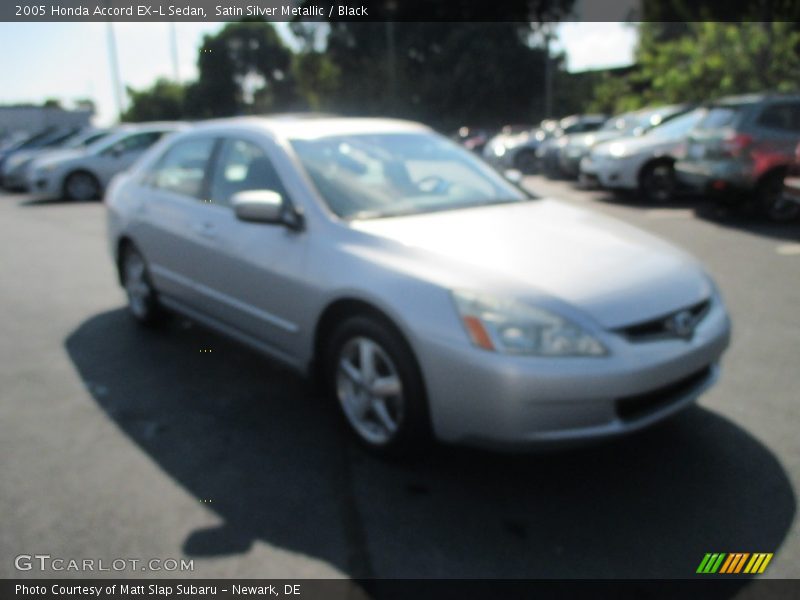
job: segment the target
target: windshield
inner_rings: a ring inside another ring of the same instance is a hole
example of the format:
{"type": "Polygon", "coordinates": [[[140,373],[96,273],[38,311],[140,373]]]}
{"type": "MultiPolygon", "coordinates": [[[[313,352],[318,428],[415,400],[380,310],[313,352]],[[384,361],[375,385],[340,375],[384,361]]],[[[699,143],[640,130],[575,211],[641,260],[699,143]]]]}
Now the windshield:
{"type": "Polygon", "coordinates": [[[109,132],[94,132],[87,134],[78,134],[74,136],[63,145],[67,148],[78,148],[87,147],[107,136],[109,132]]]}
{"type": "Polygon", "coordinates": [[[707,113],[705,117],[698,124],[697,128],[707,130],[719,129],[731,126],[737,117],[743,112],[745,105],[726,104],[712,107],[707,113]]]}
{"type": "Polygon", "coordinates": [[[633,113],[626,113],[612,117],[607,120],[600,129],[602,131],[623,131],[633,129],[638,124],[635,120],[633,113]]]}
{"type": "Polygon", "coordinates": [[[608,131],[614,130],[627,133],[632,133],[638,131],[643,132],[651,129],[674,118],[682,112],[680,107],[672,106],[667,106],[654,109],[647,109],[629,113],[622,114],[611,118],[604,124],[601,130],[608,131]]]}
{"type": "Polygon", "coordinates": [[[325,137],[311,140],[295,139],[291,143],[301,163],[332,212],[345,219],[375,218],[527,200],[527,196],[469,153],[448,140],[426,133],[393,133],[325,137]]]}
{"type": "Polygon", "coordinates": [[[686,136],[700,121],[706,114],[706,109],[697,109],[666,122],[666,123],[657,126],[651,130],[650,135],[654,136],[675,138],[686,136]]]}

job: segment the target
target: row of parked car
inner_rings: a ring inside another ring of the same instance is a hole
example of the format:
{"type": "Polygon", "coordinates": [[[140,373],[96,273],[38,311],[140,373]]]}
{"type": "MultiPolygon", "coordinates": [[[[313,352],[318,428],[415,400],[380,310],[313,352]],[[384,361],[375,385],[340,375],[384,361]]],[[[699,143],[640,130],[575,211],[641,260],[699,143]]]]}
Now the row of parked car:
{"type": "Polygon", "coordinates": [[[99,198],[114,175],[128,168],[149,148],[165,135],[183,128],[185,124],[164,122],[133,125],[124,125],[111,129],[79,128],[49,128],[27,135],[11,135],[4,141],[0,139],[0,183],[7,190],[32,192],[42,199],[65,198],[75,200],[87,200],[99,198]]]}
{"type": "Polygon", "coordinates": [[[800,95],[766,93],[729,97],[705,104],[681,104],[653,107],[609,117],[602,115],[573,115],[557,121],[548,120],[534,128],[504,129],[475,150],[497,168],[578,179],[585,186],[597,186],[616,191],[636,191],[642,198],[654,203],[663,203],[683,194],[700,194],[758,209],[763,214],[775,221],[786,221],[800,216],[800,194],[797,190],[800,154],[800,95]]]}

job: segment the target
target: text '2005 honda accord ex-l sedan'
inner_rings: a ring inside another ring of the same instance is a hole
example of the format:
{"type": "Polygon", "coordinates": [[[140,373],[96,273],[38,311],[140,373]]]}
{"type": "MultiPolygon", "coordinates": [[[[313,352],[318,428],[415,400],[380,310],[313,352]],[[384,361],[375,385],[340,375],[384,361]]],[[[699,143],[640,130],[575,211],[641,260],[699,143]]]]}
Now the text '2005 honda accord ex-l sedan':
{"type": "Polygon", "coordinates": [[[668,244],[626,224],[557,201],[531,197],[468,152],[422,125],[396,120],[286,117],[242,118],[205,122],[158,143],[132,170],[114,180],[107,194],[110,244],[133,317],[148,324],[164,309],[179,313],[241,341],[321,381],[356,436],[375,451],[390,453],[408,452],[430,439],[500,448],[594,439],[639,429],[685,408],[717,378],[718,362],[729,340],[729,318],[715,284],[696,261],[668,244]]]}

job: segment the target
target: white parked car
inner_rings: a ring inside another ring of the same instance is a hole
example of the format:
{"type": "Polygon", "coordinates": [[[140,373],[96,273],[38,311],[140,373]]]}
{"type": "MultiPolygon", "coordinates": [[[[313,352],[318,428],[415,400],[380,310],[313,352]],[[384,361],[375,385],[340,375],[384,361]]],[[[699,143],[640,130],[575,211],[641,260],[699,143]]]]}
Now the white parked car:
{"type": "Polygon", "coordinates": [[[142,154],[165,135],[180,130],[188,125],[181,123],[151,123],[136,125],[122,125],[115,132],[84,148],[66,150],[34,160],[28,169],[26,176],[26,187],[29,192],[43,198],[57,199],[88,200],[101,197],[108,184],[114,175],[129,168],[142,154]]]}
{"type": "Polygon", "coordinates": [[[316,374],[357,438],[377,452],[402,452],[431,437],[451,442],[499,446],[602,438],[636,430],[659,421],[690,405],[717,377],[718,363],[729,339],[729,319],[723,302],[709,275],[695,260],[663,241],[623,223],[553,200],[534,198],[508,182],[477,156],[420,124],[382,119],[249,118],[203,123],[163,141],[129,171],[114,180],[107,194],[109,247],[134,318],[152,324],[166,307],[253,347],[303,374],[316,374]]]}
{"type": "Polygon", "coordinates": [[[689,133],[705,114],[705,109],[698,108],[652,129],[643,135],[626,137],[596,145],[580,162],[580,180],[587,185],[596,184],[609,189],[628,190],[637,190],[643,199],[653,202],[665,202],[672,198],[676,186],[674,168],[675,159],[673,153],[684,143],[689,133]]]}

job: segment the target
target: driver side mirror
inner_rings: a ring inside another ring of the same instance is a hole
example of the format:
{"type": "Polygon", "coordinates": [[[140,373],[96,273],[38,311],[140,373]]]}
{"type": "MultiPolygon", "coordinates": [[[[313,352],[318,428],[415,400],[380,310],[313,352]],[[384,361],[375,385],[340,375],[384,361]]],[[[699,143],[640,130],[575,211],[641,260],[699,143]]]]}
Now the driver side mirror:
{"type": "Polygon", "coordinates": [[[270,224],[281,224],[293,230],[300,230],[303,226],[302,215],[285,203],[281,194],[271,190],[249,190],[236,193],[230,198],[236,217],[243,221],[270,224]]]}

